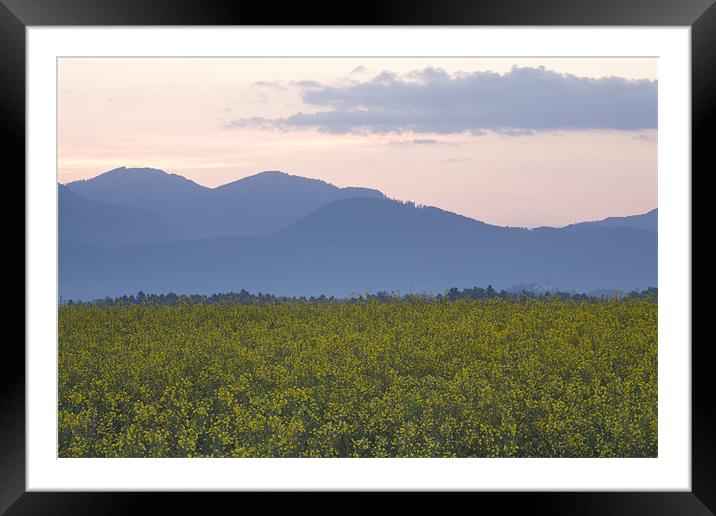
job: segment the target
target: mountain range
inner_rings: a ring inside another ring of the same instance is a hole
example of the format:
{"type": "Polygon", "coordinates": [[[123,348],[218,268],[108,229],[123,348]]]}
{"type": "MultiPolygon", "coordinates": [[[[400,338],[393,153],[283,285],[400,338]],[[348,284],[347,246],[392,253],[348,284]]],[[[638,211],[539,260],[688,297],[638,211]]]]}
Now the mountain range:
{"type": "MultiPolygon", "coordinates": [[[[152,213],[160,218],[168,229],[163,238],[156,238],[153,225],[146,230],[131,223],[131,216],[128,212],[128,224],[133,230],[126,233],[126,239],[116,240],[115,245],[153,241],[170,241],[201,238],[246,236],[276,231],[305,215],[333,201],[356,197],[384,197],[380,191],[364,188],[338,188],[323,181],[294,176],[274,171],[267,171],[214,188],[207,188],[176,174],[169,174],[160,170],[147,168],[126,168],[122,167],[107,172],[91,179],[68,183],[65,188],[87,200],[152,213]]],[[[83,239],[88,243],[92,243],[91,239],[83,239]]]]}
{"type": "Polygon", "coordinates": [[[440,209],[392,200],[377,190],[362,188],[339,188],[325,182],[277,172],[264,172],[215,188],[207,188],[180,176],[153,169],[118,168],[88,180],[59,185],[59,246],[60,296],[84,300],[139,292],[211,293],[242,290],[287,295],[344,295],[369,291],[440,292],[450,287],[492,286],[498,290],[520,284],[548,284],[564,290],[587,292],[599,289],[636,290],[657,285],[657,210],[641,215],[578,223],[561,228],[511,228],[492,225],[440,209]]]}

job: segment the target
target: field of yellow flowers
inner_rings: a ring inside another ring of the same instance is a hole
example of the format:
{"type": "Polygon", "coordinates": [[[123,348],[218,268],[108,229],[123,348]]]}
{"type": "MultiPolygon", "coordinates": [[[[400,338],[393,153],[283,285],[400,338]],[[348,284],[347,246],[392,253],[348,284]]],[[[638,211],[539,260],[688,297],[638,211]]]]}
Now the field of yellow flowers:
{"type": "Polygon", "coordinates": [[[657,301],[645,299],[590,301],[543,299],[426,300],[417,298],[398,302],[300,302],[257,304],[181,304],[177,306],[63,305],[59,311],[59,361],[58,452],[60,457],[653,457],[657,455],[657,301]]]}

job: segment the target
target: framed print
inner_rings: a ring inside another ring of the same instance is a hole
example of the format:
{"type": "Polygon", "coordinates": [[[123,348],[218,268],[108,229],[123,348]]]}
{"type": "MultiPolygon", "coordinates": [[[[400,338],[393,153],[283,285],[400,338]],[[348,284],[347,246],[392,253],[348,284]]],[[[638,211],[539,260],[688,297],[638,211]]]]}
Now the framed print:
{"type": "MultiPolygon", "coordinates": [[[[140,512],[147,499],[184,491],[351,491],[344,512],[365,512],[378,491],[468,491],[512,509],[523,503],[540,513],[711,513],[715,508],[712,398],[705,349],[692,339],[692,169],[706,166],[706,131],[713,123],[714,29],[716,9],[708,2],[635,2],[623,7],[553,2],[534,7],[521,2],[428,4],[380,3],[348,18],[261,12],[218,3],[67,3],[3,1],[2,9],[6,154],[16,158],[13,170],[24,169],[25,207],[25,351],[5,362],[2,509],[12,513],[140,512]]],[[[182,510],[206,510],[206,502],[183,497],[182,510]]],[[[16,219],[19,208],[8,205],[7,221],[16,219]]]]}

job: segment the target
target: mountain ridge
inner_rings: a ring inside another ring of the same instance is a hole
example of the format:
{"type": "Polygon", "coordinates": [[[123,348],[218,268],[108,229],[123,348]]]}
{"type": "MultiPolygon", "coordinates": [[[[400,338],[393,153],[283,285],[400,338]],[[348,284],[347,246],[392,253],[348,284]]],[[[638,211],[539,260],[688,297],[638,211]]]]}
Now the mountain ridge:
{"type": "Polygon", "coordinates": [[[120,166],[87,179],[82,179],[57,184],[73,189],[80,185],[108,179],[121,175],[142,173],[154,175],[157,177],[164,177],[181,180],[183,182],[189,183],[201,189],[208,190],[220,190],[238,184],[252,182],[261,179],[271,177],[300,179],[306,182],[316,183],[320,183],[339,190],[367,190],[384,194],[378,190],[366,187],[353,186],[343,187],[339,187],[329,182],[324,180],[300,176],[277,170],[265,170],[212,187],[208,187],[200,184],[182,175],[151,167],[132,167],[120,166]]]}
{"type": "Polygon", "coordinates": [[[637,229],[642,229],[652,231],[657,231],[658,227],[658,207],[641,214],[636,214],[624,216],[613,216],[598,220],[578,222],[563,226],[562,229],[578,227],[594,226],[611,227],[629,227],[637,229]]]}
{"type": "Polygon", "coordinates": [[[119,167],[88,180],[74,181],[62,186],[87,200],[155,212],[170,227],[177,238],[186,239],[225,236],[248,236],[276,231],[312,211],[335,200],[359,195],[364,196],[385,197],[383,193],[377,190],[352,187],[340,188],[320,180],[305,178],[275,171],[263,172],[213,188],[204,187],[179,175],[149,168],[129,168],[119,167]]]}
{"type": "MultiPolygon", "coordinates": [[[[207,187],[193,181],[179,174],[167,172],[163,170],[149,167],[139,167],[135,168],[122,166],[110,170],[91,178],[73,181],[66,183],[58,183],[58,186],[63,186],[76,193],[84,193],[87,199],[94,200],[96,195],[88,195],[84,186],[102,178],[109,178],[122,174],[149,173],[159,177],[175,178],[202,191],[219,192],[224,192],[240,185],[247,185],[270,177],[285,179],[329,187],[330,189],[348,194],[342,198],[361,197],[369,197],[388,198],[384,193],[377,189],[356,186],[338,187],[327,181],[299,176],[276,170],[266,170],[213,187],[207,187]]],[[[570,228],[581,225],[604,225],[632,227],[641,227],[645,229],[656,230],[657,207],[647,212],[623,216],[610,216],[602,219],[579,221],[561,226],[538,226],[533,228],[523,228],[533,230],[544,229],[561,229],[570,228]]],[[[516,226],[500,226],[454,212],[449,212],[489,225],[499,227],[524,227],[516,226]]],[[[126,205],[121,202],[115,202],[118,206],[126,205]]],[[[412,201],[400,201],[409,203],[412,201]]],[[[432,207],[436,209],[443,209],[436,207],[432,207]]]]}

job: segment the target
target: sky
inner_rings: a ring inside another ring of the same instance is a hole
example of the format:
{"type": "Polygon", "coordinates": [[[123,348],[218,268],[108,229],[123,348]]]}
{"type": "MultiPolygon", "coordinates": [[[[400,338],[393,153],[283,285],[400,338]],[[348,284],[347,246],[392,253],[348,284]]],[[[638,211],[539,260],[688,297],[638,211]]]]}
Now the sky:
{"type": "Polygon", "coordinates": [[[390,197],[439,207],[490,223],[507,226],[560,226],[580,221],[642,213],[657,207],[657,60],[621,58],[547,59],[455,58],[61,58],[58,65],[59,183],[87,179],[118,167],[151,167],[177,173],[210,188],[270,169],[322,180],[341,186],[375,187],[390,197]]]}

